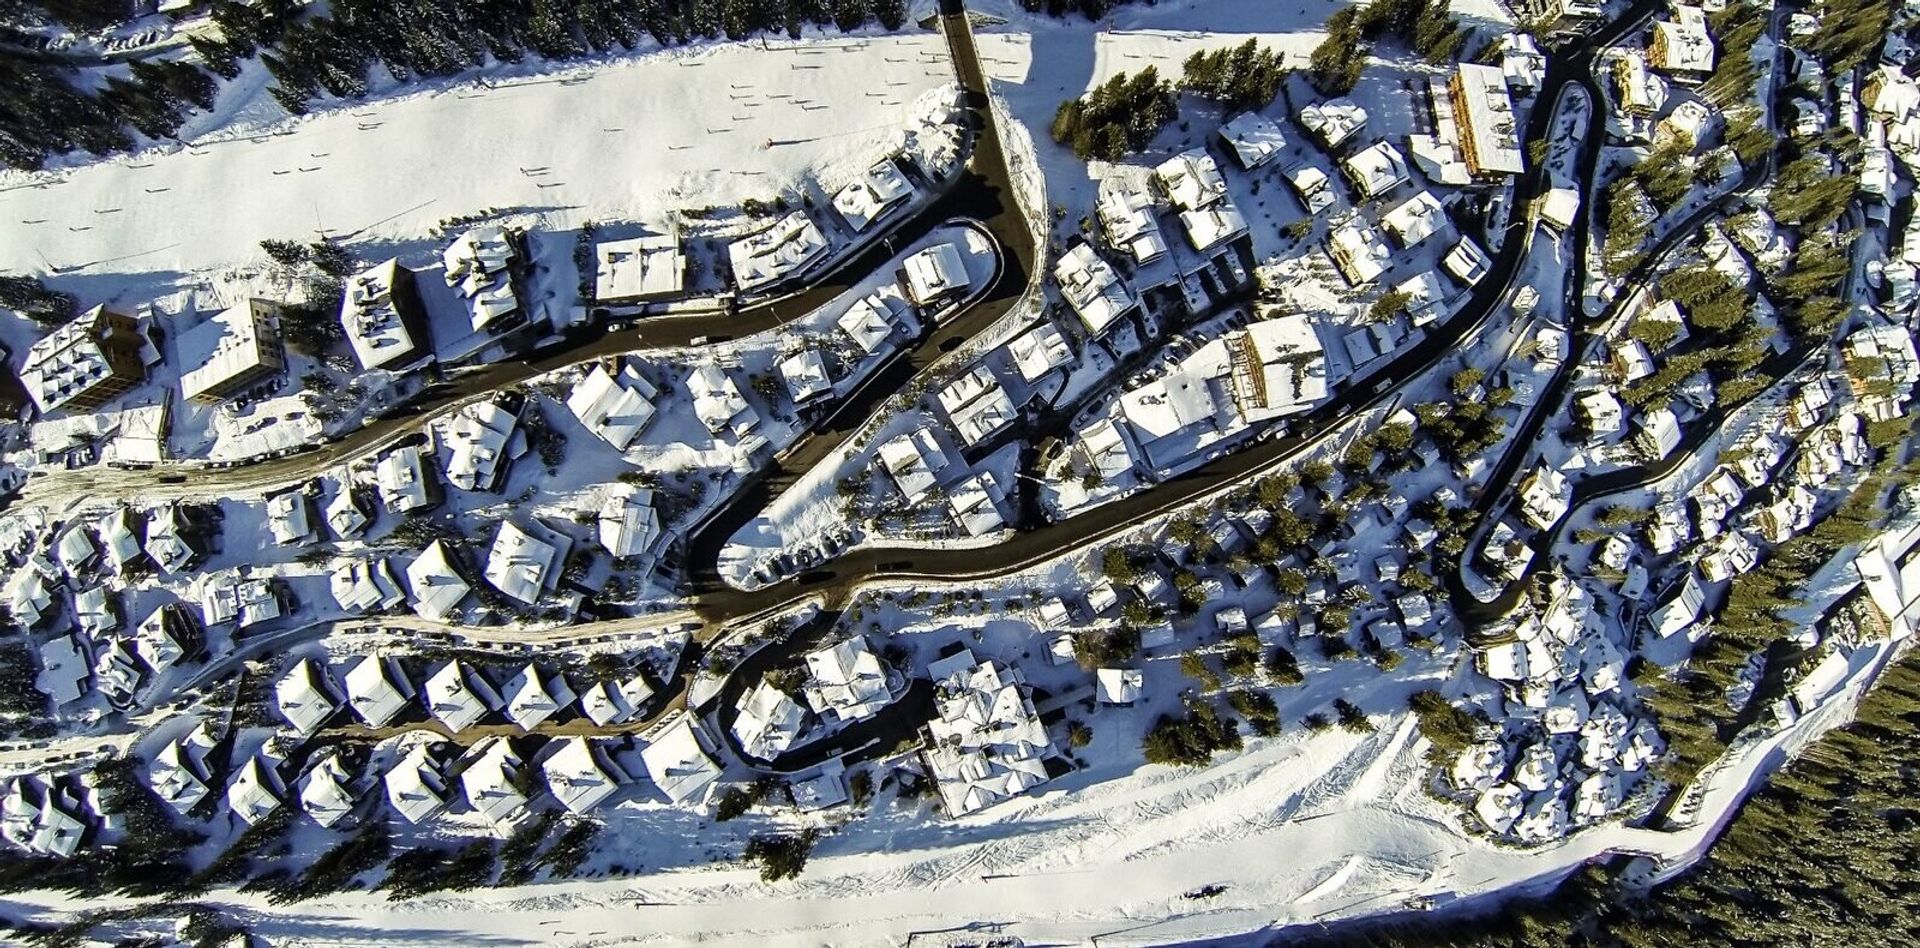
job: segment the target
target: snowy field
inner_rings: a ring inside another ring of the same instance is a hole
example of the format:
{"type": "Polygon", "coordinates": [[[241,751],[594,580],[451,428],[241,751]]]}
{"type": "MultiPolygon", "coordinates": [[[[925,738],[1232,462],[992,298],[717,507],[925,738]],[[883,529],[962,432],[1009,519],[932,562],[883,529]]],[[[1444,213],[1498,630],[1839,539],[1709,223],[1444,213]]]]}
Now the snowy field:
{"type": "Polygon", "coordinates": [[[291,119],[264,121],[273,109],[239,107],[236,121],[195,141],[57,172],[0,174],[0,271],[55,275],[51,282],[92,302],[120,299],[133,304],[191,274],[260,260],[260,239],[309,239],[318,232],[345,241],[367,257],[422,241],[445,219],[493,208],[537,211],[548,228],[570,228],[589,220],[667,221],[671,212],[769,199],[811,176],[832,187],[865,169],[899,134],[915,96],[953,79],[942,42],[932,33],[709,45],[438,88],[291,119]]]}

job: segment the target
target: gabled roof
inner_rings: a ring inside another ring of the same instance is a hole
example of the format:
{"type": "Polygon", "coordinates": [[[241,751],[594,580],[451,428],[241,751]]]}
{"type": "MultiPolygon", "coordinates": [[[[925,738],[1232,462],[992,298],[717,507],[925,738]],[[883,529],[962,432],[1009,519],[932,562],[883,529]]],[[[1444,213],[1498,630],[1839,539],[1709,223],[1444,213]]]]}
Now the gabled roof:
{"type": "Polygon", "coordinates": [[[384,727],[406,706],[406,693],[389,677],[386,661],[378,656],[365,656],[346,675],[344,681],[348,704],[368,727],[384,727]]]}
{"type": "Polygon", "coordinates": [[[530,730],[572,702],[575,696],[563,676],[557,673],[544,677],[539,668],[530,662],[520,670],[501,690],[505,716],[523,730],[530,730]]]}
{"type": "Polygon", "coordinates": [[[428,747],[425,743],[416,745],[384,775],[383,780],[389,805],[408,822],[417,824],[437,813],[446,805],[446,784],[429,753],[428,747]]]}
{"type": "Polygon", "coordinates": [[[566,809],[576,814],[588,813],[617,790],[619,784],[618,771],[602,763],[593,746],[586,738],[576,736],[557,740],[558,749],[545,759],[541,767],[549,790],[566,809]]]}
{"type": "Polygon", "coordinates": [[[676,722],[649,742],[640,752],[650,778],[673,803],[683,803],[703,794],[720,775],[720,769],[702,746],[695,732],[691,715],[683,712],[676,722]]]}
{"type": "Polygon", "coordinates": [[[338,708],[334,685],[325,666],[309,658],[303,658],[275,684],[276,701],[281,715],[292,725],[295,732],[303,737],[310,737],[338,708]]]}
{"type": "Polygon", "coordinates": [[[407,581],[413,595],[415,612],[423,617],[437,621],[444,621],[470,590],[469,585],[452,563],[450,551],[442,541],[437,540],[408,566],[406,573],[407,581]]]}

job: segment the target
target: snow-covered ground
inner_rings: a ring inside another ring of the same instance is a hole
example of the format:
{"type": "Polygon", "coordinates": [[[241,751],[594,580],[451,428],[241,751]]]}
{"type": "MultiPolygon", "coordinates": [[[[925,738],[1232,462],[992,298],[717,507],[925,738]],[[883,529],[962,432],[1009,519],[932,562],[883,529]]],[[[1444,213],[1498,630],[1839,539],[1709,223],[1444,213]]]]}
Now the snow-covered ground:
{"type": "Polygon", "coordinates": [[[811,174],[834,187],[865,169],[897,135],[915,97],[954,78],[937,34],[910,31],[901,35],[711,44],[440,87],[287,119],[266,108],[240,110],[234,121],[191,142],[58,171],[0,173],[0,271],[53,275],[50,282],[92,301],[143,302],[168,284],[192,274],[258,259],[260,239],[335,237],[367,255],[425,239],[444,220],[489,209],[521,208],[538,213],[545,226],[563,230],[590,220],[638,219],[666,223],[672,212],[770,199],[811,174]]]}

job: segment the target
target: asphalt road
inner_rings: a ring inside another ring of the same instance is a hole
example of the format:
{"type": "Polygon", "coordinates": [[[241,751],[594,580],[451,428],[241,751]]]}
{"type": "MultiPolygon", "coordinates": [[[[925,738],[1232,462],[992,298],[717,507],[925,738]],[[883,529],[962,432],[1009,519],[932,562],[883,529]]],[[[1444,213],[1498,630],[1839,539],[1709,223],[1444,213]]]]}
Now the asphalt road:
{"type": "MultiPolygon", "coordinates": [[[[1142,521],[1179,508],[1226,487],[1245,484],[1309,450],[1357,412],[1392,399],[1403,386],[1446,358],[1462,338],[1479,328],[1503,304],[1525,261],[1530,220],[1524,211],[1551,184],[1545,167],[1532,167],[1516,183],[1510,219],[1489,274],[1476,285],[1466,307],[1374,373],[1349,382],[1335,398],[1295,421],[1288,435],[1260,441],[1132,496],[1022,533],[992,547],[958,550],[868,547],[843,554],[822,568],[752,592],[706,586],[695,598],[696,609],[717,619],[752,614],[818,594],[838,603],[857,585],[875,579],[921,579],[933,582],[967,582],[1004,576],[1067,552],[1105,542],[1142,521]]],[[[1590,72],[1592,50],[1619,38],[1662,7],[1656,0],[1642,0],[1620,19],[1552,60],[1525,137],[1529,141],[1549,135],[1560,91],[1572,82],[1587,87],[1597,108],[1602,99],[1590,72]]],[[[946,14],[941,22],[967,88],[984,88],[977,55],[963,16],[946,14]]],[[[1583,173],[1589,176],[1597,163],[1601,133],[1594,128],[1582,157],[1583,173]]],[[[942,12],[962,6],[957,0],[943,0],[942,12]]],[[[1584,202],[1576,226],[1584,225],[1584,202]]]]}
{"type": "MultiPolygon", "coordinates": [[[[1636,287],[1647,285],[1672,252],[1694,237],[1708,222],[1723,217],[1755,190],[1771,180],[1777,158],[1770,154],[1766,161],[1746,170],[1742,182],[1726,195],[1695,210],[1654,243],[1643,260],[1624,275],[1622,292],[1593,320],[1579,320],[1570,327],[1576,334],[1569,356],[1513,434],[1474,506],[1481,518],[1459,569],[1443,577],[1454,614],[1471,628],[1493,621],[1516,608],[1531,579],[1550,563],[1549,552],[1559,536],[1567,518],[1551,530],[1538,531],[1528,544],[1534,555],[1523,573],[1491,600],[1479,600],[1467,590],[1461,573],[1491,526],[1494,514],[1513,501],[1513,485],[1524,466],[1535,457],[1537,437],[1548,421],[1556,416],[1585,353],[1601,350],[1605,331],[1621,316],[1636,287]]],[[[1575,487],[1569,511],[1579,509],[1596,498],[1663,477],[1688,455],[1683,451],[1664,461],[1582,480],[1575,487]]],[[[1576,270],[1569,281],[1568,313],[1583,313],[1574,298],[1583,291],[1590,228],[1584,218],[1589,210],[1584,204],[1573,228],[1580,246],[1573,256],[1576,270]]],[[[1584,60],[1638,26],[1657,9],[1641,3],[1613,25],[1595,36],[1581,54],[1584,60]]],[[[1803,346],[1764,361],[1756,371],[1768,378],[1780,378],[1808,354],[1803,346]]],[[[1580,180],[1591,182],[1605,135],[1590,128],[1582,153],[1580,180]]],[[[1695,444],[1724,420],[1729,406],[1721,406],[1693,425],[1682,443],[1695,444]]],[[[1603,101],[1589,74],[1596,110],[1603,101]]]]}

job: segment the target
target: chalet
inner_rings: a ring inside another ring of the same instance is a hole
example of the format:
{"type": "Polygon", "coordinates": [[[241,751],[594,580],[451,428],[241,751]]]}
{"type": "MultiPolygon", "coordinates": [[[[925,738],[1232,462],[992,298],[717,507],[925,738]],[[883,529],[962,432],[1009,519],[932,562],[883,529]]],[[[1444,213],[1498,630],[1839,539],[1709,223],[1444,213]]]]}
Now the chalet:
{"type": "Polygon", "coordinates": [[[524,234],[498,225],[486,225],[466,230],[442,252],[445,280],[467,304],[472,332],[494,332],[515,328],[529,321],[519,301],[516,284],[524,267],[524,234]]]}
{"type": "Polygon", "coordinates": [[[567,400],[567,407],[585,427],[620,451],[625,451],[645,429],[656,413],[654,404],[658,391],[631,365],[622,367],[617,376],[608,372],[605,366],[596,365],[574,387],[567,400]]]}
{"type": "Polygon", "coordinates": [[[1019,671],[992,661],[978,662],[969,650],[963,650],[933,663],[928,669],[936,684],[936,715],[927,728],[928,742],[921,755],[924,768],[937,787],[946,814],[956,818],[1025,792],[1049,779],[1045,760],[1054,750],[1019,671]]]}
{"type": "Polygon", "coordinates": [[[1158,260],[1166,255],[1168,248],[1156,216],[1157,208],[1151,195],[1145,191],[1128,187],[1112,179],[1102,182],[1096,206],[1096,210],[1107,245],[1112,248],[1126,252],[1136,265],[1144,265],[1158,260]]]}
{"type": "Polygon", "coordinates": [[[1341,167],[1349,181],[1362,198],[1370,200],[1380,197],[1409,180],[1405,159],[1397,148],[1382,140],[1341,162],[1341,167]]]}
{"type": "Polygon", "coordinates": [[[737,715],[731,730],[746,756],[761,761],[772,761],[796,745],[807,721],[807,711],[790,696],[762,679],[744,695],[737,707],[737,715]]]}
{"type": "Polygon", "coordinates": [[[1317,138],[1329,150],[1336,149],[1349,140],[1365,126],[1368,116],[1364,109],[1345,98],[1336,98],[1323,103],[1310,104],[1299,111],[1298,120],[1302,127],[1317,138]]]}
{"type": "Polygon", "coordinates": [[[1222,125],[1217,133],[1222,142],[1233,155],[1244,170],[1251,171],[1263,166],[1285,151],[1287,143],[1278,123],[1256,112],[1242,112],[1222,125]]]}
{"type": "Polygon", "coordinates": [[[1079,242],[1067,250],[1056,264],[1054,275],[1065,297],[1091,335],[1097,336],[1135,308],[1136,302],[1111,265],[1097,255],[1089,244],[1079,242]]]}
{"type": "Polygon", "coordinates": [[[741,293],[762,292],[800,276],[827,257],[830,243],[817,224],[804,210],[794,210],[768,228],[728,244],[728,257],[735,284],[741,293]]]}

